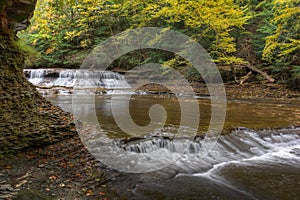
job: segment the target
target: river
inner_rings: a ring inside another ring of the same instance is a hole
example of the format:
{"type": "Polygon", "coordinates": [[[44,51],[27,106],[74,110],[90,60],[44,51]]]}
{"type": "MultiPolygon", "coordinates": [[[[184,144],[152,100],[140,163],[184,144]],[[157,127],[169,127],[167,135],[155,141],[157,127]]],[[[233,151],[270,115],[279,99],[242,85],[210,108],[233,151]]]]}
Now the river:
{"type": "MultiPolygon", "coordinates": [[[[253,100],[228,100],[227,105],[227,114],[222,135],[218,139],[212,150],[204,157],[199,156],[198,151],[201,147],[202,140],[197,141],[189,138],[179,138],[171,140],[167,137],[152,137],[142,138],[117,146],[131,153],[146,158],[148,154],[155,155],[157,160],[166,158],[166,155],[150,154],[157,151],[166,153],[168,159],[173,160],[170,164],[158,170],[147,173],[131,173],[121,172],[120,179],[115,182],[114,188],[125,193],[126,198],[135,199],[300,199],[300,110],[299,105],[265,102],[260,102],[253,100]]],[[[95,105],[91,105],[84,102],[76,108],[72,107],[74,94],[62,92],[54,96],[52,95],[46,96],[50,101],[67,111],[78,113],[86,119],[95,112],[103,133],[110,139],[116,141],[122,141],[130,136],[119,128],[114,119],[118,115],[122,116],[122,109],[112,112],[111,106],[117,105],[121,108],[127,105],[125,99],[128,94],[117,93],[95,94],[95,105]]],[[[152,130],[154,134],[166,133],[172,135],[179,125],[181,112],[178,102],[174,96],[143,94],[138,93],[131,96],[129,107],[131,117],[138,126],[146,126],[150,121],[148,111],[152,105],[160,104],[165,108],[167,119],[163,129],[152,130]]],[[[188,101],[195,101],[200,107],[200,121],[197,133],[202,136],[207,131],[211,115],[210,98],[194,97],[188,101]]],[[[126,81],[118,76],[106,75],[107,83],[110,89],[128,88],[126,81]],[[115,84],[119,81],[121,85],[115,84]]],[[[89,148],[93,151],[102,151],[101,141],[94,140],[89,148]]],[[[45,79],[40,70],[38,77],[31,77],[36,85],[41,84],[45,79]]],[[[72,75],[61,75],[60,78],[64,78],[64,86],[72,83],[72,75]]],[[[126,167],[122,159],[118,159],[114,164],[126,167]]],[[[59,85],[62,81],[57,77],[55,81],[59,85]]]]}

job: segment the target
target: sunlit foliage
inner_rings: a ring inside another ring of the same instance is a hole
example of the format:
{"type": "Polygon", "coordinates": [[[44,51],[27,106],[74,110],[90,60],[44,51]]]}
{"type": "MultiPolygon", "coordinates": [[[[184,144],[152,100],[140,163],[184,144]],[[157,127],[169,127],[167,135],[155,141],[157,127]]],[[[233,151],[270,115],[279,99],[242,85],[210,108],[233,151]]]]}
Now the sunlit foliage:
{"type": "MultiPolygon", "coordinates": [[[[41,67],[78,67],[84,58],[94,46],[111,36],[131,28],[151,26],[169,28],[186,34],[201,44],[210,54],[214,61],[220,65],[236,65],[249,63],[249,58],[239,56],[239,51],[245,51],[240,42],[249,41],[254,52],[251,60],[251,64],[259,63],[258,67],[263,66],[272,73],[278,74],[284,71],[288,77],[300,76],[300,30],[300,0],[249,0],[215,0],[211,1],[203,0],[134,0],[38,0],[31,27],[19,35],[36,49],[39,55],[35,65],[41,67]]],[[[141,51],[137,54],[130,54],[131,58],[124,63],[124,65],[135,65],[148,59],[145,55],[153,55],[158,60],[164,61],[171,56],[166,54],[158,55],[155,51],[146,53],[141,51]]],[[[126,56],[119,61],[120,68],[126,56]]],[[[178,63],[174,57],[169,63],[178,63]]]]}

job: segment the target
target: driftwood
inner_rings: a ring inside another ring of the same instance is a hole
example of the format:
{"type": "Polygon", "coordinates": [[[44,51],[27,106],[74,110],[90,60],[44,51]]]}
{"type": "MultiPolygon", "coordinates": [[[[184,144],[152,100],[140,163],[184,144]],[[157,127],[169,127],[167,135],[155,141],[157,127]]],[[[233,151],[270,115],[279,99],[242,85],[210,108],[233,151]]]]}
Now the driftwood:
{"type": "Polygon", "coordinates": [[[243,65],[252,71],[256,72],[260,74],[270,82],[272,83],[275,82],[275,79],[270,76],[266,73],[257,68],[250,64],[246,64],[248,65],[243,65]]]}
{"type": "Polygon", "coordinates": [[[252,73],[252,71],[249,72],[244,76],[240,78],[239,83],[241,85],[248,79],[251,77],[252,73]]]}

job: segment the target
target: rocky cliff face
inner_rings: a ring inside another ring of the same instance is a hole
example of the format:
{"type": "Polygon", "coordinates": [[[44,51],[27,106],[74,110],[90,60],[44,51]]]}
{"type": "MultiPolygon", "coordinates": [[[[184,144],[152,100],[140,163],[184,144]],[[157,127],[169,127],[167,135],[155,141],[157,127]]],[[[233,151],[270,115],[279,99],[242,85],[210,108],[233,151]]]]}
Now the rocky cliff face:
{"type": "Polygon", "coordinates": [[[35,8],[36,0],[2,0],[0,3],[0,15],[1,33],[10,34],[12,34],[12,31],[16,32],[17,31],[25,29],[29,24],[29,20],[32,16],[35,8]]]}
{"type": "Polygon", "coordinates": [[[73,124],[71,115],[52,105],[40,96],[32,84],[27,81],[23,74],[24,55],[16,44],[16,32],[26,28],[29,24],[29,20],[33,14],[36,2],[36,0],[1,0],[0,3],[0,88],[0,104],[1,108],[0,113],[0,155],[6,153],[12,152],[32,146],[43,145],[55,142],[64,138],[75,134],[75,129],[73,124]]]}

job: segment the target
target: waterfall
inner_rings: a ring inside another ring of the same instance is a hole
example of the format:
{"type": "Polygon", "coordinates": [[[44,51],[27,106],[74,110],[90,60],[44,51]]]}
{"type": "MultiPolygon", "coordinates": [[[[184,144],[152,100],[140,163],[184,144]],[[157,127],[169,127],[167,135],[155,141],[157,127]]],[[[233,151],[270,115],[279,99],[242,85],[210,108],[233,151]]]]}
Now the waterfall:
{"type": "Polygon", "coordinates": [[[35,85],[39,85],[42,81],[43,82],[45,71],[46,70],[31,70],[33,71],[29,71],[30,76],[29,79],[30,82],[35,85]]]}
{"type": "Polygon", "coordinates": [[[55,86],[60,87],[58,86],[68,87],[73,88],[71,87],[77,86],[89,88],[89,87],[96,88],[94,87],[109,89],[123,89],[130,88],[130,86],[123,75],[117,73],[106,71],[87,71],[83,70],[61,69],[25,69],[24,72],[29,81],[35,85],[42,86],[55,86]]]}
{"type": "MultiPolygon", "coordinates": [[[[130,88],[130,86],[127,82],[123,75],[116,73],[112,72],[94,71],[76,71],[75,74],[71,75],[72,74],[66,75],[69,79],[74,81],[75,78],[76,82],[76,86],[83,87],[96,87],[110,89],[121,89],[130,88]]],[[[75,82],[72,83],[75,84],[75,82]]]]}
{"type": "Polygon", "coordinates": [[[137,153],[149,153],[155,151],[156,151],[161,148],[163,148],[171,152],[186,154],[195,153],[199,153],[201,149],[201,143],[191,140],[187,139],[183,139],[177,140],[178,139],[173,140],[162,138],[154,138],[156,139],[144,141],[140,143],[134,144],[125,145],[125,144],[119,146],[122,148],[126,151],[129,151],[137,153]]]}
{"type": "MultiPolygon", "coordinates": [[[[119,140],[115,142],[116,146],[111,149],[119,149],[129,153],[127,155],[139,154],[139,158],[147,158],[159,161],[160,157],[174,160],[174,168],[182,173],[196,171],[198,175],[207,175],[217,168],[233,163],[242,163],[266,161],[280,163],[295,163],[300,164],[300,128],[296,128],[294,129],[264,130],[256,131],[249,129],[239,129],[227,135],[222,135],[212,150],[204,157],[199,156],[205,145],[203,138],[198,140],[191,138],[176,138],[172,139],[160,137],[148,137],[137,139],[130,141],[126,140],[119,140]],[[181,159],[178,159],[178,155],[181,155],[181,159]]],[[[101,153],[105,152],[103,146],[103,141],[91,140],[89,147],[92,152],[97,152],[101,153]]]]}
{"type": "Polygon", "coordinates": [[[73,87],[75,83],[75,75],[76,71],[72,70],[64,70],[59,73],[59,76],[53,83],[54,86],[58,86],[73,87]]]}
{"type": "MultiPolygon", "coordinates": [[[[225,158],[240,159],[263,155],[263,154],[274,151],[279,151],[283,148],[288,147],[295,145],[299,145],[300,139],[300,129],[296,129],[294,134],[290,133],[288,129],[282,129],[279,131],[273,130],[271,136],[267,130],[263,130],[256,132],[249,129],[243,129],[241,130],[237,130],[230,134],[220,137],[213,151],[218,151],[218,155],[214,155],[214,159],[218,159],[221,160],[225,158]]],[[[118,146],[126,151],[138,153],[147,153],[151,152],[156,151],[161,148],[167,149],[170,153],[174,153],[189,154],[198,153],[201,151],[203,139],[197,140],[182,138],[176,138],[172,140],[167,138],[154,138],[150,139],[148,138],[126,143],[121,141],[118,146]]]]}

